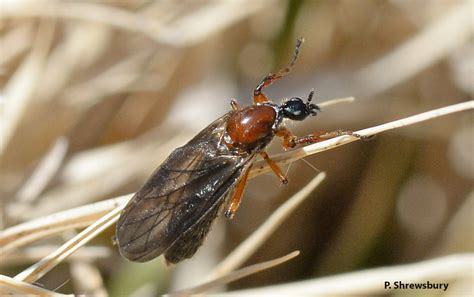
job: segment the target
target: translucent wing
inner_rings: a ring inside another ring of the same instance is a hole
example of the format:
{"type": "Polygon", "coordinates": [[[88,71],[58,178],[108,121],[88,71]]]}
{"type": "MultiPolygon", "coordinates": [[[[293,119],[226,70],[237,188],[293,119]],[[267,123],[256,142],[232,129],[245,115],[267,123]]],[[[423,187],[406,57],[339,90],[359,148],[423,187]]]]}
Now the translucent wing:
{"type": "Polygon", "coordinates": [[[170,262],[177,262],[192,255],[202,242],[219,208],[252,159],[254,155],[237,155],[219,147],[219,142],[223,133],[228,113],[210,125],[184,146],[175,150],[153,174],[144,186],[138,191],[125,208],[118,222],[116,235],[121,254],[130,260],[142,262],[150,260],[154,258],[170,249],[167,258],[170,262]]]}

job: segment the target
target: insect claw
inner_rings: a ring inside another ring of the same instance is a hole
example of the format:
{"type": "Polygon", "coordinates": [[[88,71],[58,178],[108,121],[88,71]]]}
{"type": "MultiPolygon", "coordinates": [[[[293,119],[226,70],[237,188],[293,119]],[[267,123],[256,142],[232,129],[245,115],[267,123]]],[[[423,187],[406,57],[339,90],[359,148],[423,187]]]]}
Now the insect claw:
{"type": "Polygon", "coordinates": [[[225,211],[224,215],[226,219],[232,219],[234,217],[235,213],[234,213],[230,210],[229,209],[225,211]]]}
{"type": "Polygon", "coordinates": [[[359,135],[359,138],[362,140],[367,141],[372,139],[375,138],[376,135],[359,135]]]}

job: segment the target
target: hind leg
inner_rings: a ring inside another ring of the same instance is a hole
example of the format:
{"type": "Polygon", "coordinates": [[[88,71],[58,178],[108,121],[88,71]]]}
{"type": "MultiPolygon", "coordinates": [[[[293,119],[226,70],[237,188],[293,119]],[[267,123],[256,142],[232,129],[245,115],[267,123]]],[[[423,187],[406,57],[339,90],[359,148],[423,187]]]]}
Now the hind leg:
{"type": "Polygon", "coordinates": [[[250,166],[246,171],[243,176],[238,183],[232,196],[231,201],[227,207],[226,212],[225,210],[224,216],[228,219],[232,219],[236,212],[240,204],[245,187],[245,186],[247,182],[250,170],[250,166]]]}

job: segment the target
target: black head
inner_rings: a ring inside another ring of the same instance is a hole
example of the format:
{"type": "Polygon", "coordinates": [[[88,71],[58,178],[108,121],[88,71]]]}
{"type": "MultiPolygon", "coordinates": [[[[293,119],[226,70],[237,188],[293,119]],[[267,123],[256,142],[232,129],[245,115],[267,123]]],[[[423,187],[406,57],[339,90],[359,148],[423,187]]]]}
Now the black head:
{"type": "Polygon", "coordinates": [[[281,108],[283,112],[283,116],[286,118],[297,121],[301,121],[305,119],[310,115],[315,116],[320,109],[317,105],[310,103],[313,97],[314,91],[312,90],[309,94],[307,101],[308,102],[304,102],[301,98],[295,97],[288,100],[281,105],[281,108]]]}

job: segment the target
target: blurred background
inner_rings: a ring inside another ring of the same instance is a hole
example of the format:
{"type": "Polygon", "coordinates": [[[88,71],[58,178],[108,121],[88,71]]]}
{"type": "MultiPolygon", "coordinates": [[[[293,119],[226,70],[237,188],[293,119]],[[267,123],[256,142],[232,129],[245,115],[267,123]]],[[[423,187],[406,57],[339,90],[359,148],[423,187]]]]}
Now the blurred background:
{"type": "MultiPolygon", "coordinates": [[[[173,149],[184,144],[209,123],[229,110],[230,99],[235,98],[243,105],[251,104],[251,92],[265,75],[286,66],[291,59],[296,39],[302,35],[305,39],[299,59],[292,73],[267,89],[266,93],[277,103],[288,97],[305,97],[313,87],[316,102],[355,95],[355,103],[330,106],[315,118],[288,127],[298,136],[321,130],[358,130],[433,109],[472,99],[474,58],[472,31],[473,2],[460,0],[352,1],[307,0],[299,1],[232,0],[168,1],[4,1],[0,4],[0,128],[2,132],[0,187],[3,229],[38,217],[136,191],[159,164],[173,149]]],[[[474,251],[472,214],[474,205],[473,112],[463,112],[381,134],[369,142],[358,142],[297,161],[285,167],[290,184],[282,187],[275,175],[267,174],[252,179],[247,186],[241,206],[233,221],[218,219],[204,245],[193,258],[170,268],[160,258],[145,264],[133,264],[121,258],[112,242],[113,228],[84,248],[83,255],[60,265],[39,281],[45,287],[59,292],[142,296],[159,294],[200,283],[202,277],[248,236],[280,205],[321,171],[327,172],[327,179],[248,261],[247,265],[272,259],[296,250],[301,250],[300,256],[285,264],[230,284],[229,289],[258,287],[388,265],[408,263],[443,255],[474,251]],[[76,276],[85,274],[96,276],[98,284],[93,291],[76,276]]],[[[39,259],[2,259],[1,273],[11,277],[39,259]]],[[[57,246],[75,234],[71,233],[29,245],[37,248],[57,246]]],[[[270,155],[282,152],[280,140],[275,140],[269,149],[270,155]]]]}

